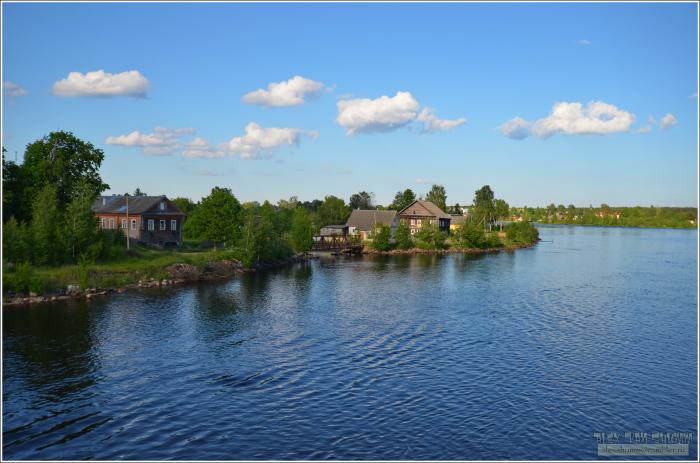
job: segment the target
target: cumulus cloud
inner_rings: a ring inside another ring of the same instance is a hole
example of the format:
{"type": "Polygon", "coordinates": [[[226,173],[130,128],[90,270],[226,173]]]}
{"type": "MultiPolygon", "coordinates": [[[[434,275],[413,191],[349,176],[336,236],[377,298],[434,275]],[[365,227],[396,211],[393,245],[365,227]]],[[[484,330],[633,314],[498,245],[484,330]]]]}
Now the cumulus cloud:
{"type": "Polygon", "coordinates": [[[77,72],[70,72],[66,78],[54,83],[53,88],[53,94],[60,97],[103,97],[126,96],[145,96],[149,86],[148,80],[136,70],[128,71],[115,74],[108,73],[102,70],[83,73],[77,72]]]}
{"type": "Polygon", "coordinates": [[[170,129],[162,127],[156,127],[152,133],[146,134],[139,131],[134,131],[126,135],[112,136],[107,137],[106,144],[130,147],[137,147],[142,149],[143,154],[150,155],[169,155],[181,148],[182,145],[180,139],[185,136],[194,133],[194,129],[190,128],[186,128],[170,129]]]}
{"type": "Polygon", "coordinates": [[[547,117],[532,122],[528,122],[520,118],[513,119],[504,124],[500,129],[505,136],[516,139],[522,139],[531,134],[539,138],[547,138],[555,134],[578,135],[601,135],[629,131],[636,116],[615,106],[604,102],[593,101],[584,106],[577,102],[563,102],[555,104],[547,117]]]}
{"type": "Polygon", "coordinates": [[[357,99],[341,100],[337,102],[338,115],[336,120],[338,124],[345,128],[348,135],[358,133],[388,132],[404,126],[415,120],[418,114],[419,104],[409,92],[397,92],[394,97],[382,96],[376,99],[369,99],[365,98],[357,99]]]}
{"type": "Polygon", "coordinates": [[[508,138],[520,140],[526,138],[529,134],[531,124],[520,117],[515,118],[510,120],[503,124],[500,128],[502,134],[508,138]]]}
{"type": "Polygon", "coordinates": [[[197,137],[190,142],[185,144],[183,148],[182,156],[186,158],[220,158],[227,155],[225,147],[221,145],[217,147],[212,146],[209,142],[200,137],[197,137]]]}
{"type": "Polygon", "coordinates": [[[247,94],[242,97],[243,102],[251,104],[257,104],[272,107],[282,107],[299,105],[304,103],[308,99],[319,95],[324,89],[324,84],[299,76],[295,76],[287,81],[269,84],[266,90],[262,88],[247,94]]]}
{"type": "Polygon", "coordinates": [[[231,139],[227,144],[227,148],[230,153],[238,155],[242,159],[252,159],[285,145],[290,146],[298,146],[303,131],[295,128],[264,128],[254,122],[250,122],[245,128],[245,134],[231,139]]]}
{"type": "Polygon", "coordinates": [[[589,40],[585,39],[582,39],[577,41],[577,44],[585,46],[591,45],[593,43],[589,40]]]}
{"type": "Polygon", "coordinates": [[[438,119],[433,113],[433,108],[425,107],[421,112],[416,119],[416,120],[424,123],[423,131],[429,133],[440,132],[450,130],[463,124],[466,122],[466,118],[451,119],[453,120],[445,119],[438,119]]]}
{"type": "Polygon", "coordinates": [[[660,121],[660,127],[663,129],[667,129],[677,124],[677,120],[671,113],[667,113],[660,121]]]}
{"type": "Polygon", "coordinates": [[[432,108],[426,107],[419,113],[420,104],[409,92],[398,91],[395,96],[391,97],[385,95],[375,99],[361,98],[344,98],[337,101],[338,116],[336,120],[339,125],[346,129],[346,134],[387,132],[395,130],[415,122],[421,122],[423,126],[421,131],[425,133],[432,133],[450,130],[465,123],[467,119],[461,118],[450,120],[437,118],[432,108]]]}

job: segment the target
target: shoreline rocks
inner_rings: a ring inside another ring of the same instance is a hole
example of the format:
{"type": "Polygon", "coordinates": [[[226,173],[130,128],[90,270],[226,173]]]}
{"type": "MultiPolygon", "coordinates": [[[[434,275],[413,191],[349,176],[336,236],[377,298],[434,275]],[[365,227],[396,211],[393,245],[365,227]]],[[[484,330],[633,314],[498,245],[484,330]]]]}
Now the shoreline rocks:
{"type": "Polygon", "coordinates": [[[84,299],[89,300],[95,297],[116,293],[121,294],[128,290],[175,286],[187,283],[228,279],[246,273],[282,267],[287,265],[305,262],[317,258],[317,256],[305,253],[299,253],[277,262],[250,268],[245,268],[239,260],[224,260],[207,262],[202,269],[190,264],[178,263],[165,268],[169,278],[154,278],[142,279],[135,283],[126,285],[116,288],[90,288],[83,291],[78,285],[71,284],[58,293],[39,296],[33,293],[26,295],[8,294],[9,298],[3,301],[3,305],[25,305],[75,299],[84,299]]]}

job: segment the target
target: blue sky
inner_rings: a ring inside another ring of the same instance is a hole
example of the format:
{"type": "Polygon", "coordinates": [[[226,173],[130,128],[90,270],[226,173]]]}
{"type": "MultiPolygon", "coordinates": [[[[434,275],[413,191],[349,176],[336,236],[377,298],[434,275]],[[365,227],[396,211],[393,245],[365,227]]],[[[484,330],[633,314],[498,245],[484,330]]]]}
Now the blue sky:
{"type": "Polygon", "coordinates": [[[3,145],[20,161],[25,145],[54,130],[68,130],[106,151],[101,173],[115,194],[140,188],[148,193],[201,198],[214,186],[229,187],[240,200],[276,200],[294,195],[305,201],[331,194],[346,198],[360,190],[372,191],[379,203],[389,204],[396,191],[409,187],[424,195],[434,182],[445,185],[449,203],[470,203],[475,190],[485,183],[512,205],[579,204],[697,206],[697,4],[660,4],[13,4],[3,3],[3,145]],[[268,93],[268,84],[289,82],[296,75],[299,79],[268,93]]]}

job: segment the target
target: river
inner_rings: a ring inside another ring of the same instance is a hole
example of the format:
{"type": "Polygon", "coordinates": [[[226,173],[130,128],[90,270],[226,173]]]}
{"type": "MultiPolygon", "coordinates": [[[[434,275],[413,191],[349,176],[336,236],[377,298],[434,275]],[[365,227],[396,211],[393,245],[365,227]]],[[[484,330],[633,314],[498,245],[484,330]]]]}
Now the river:
{"type": "Polygon", "coordinates": [[[99,299],[3,309],[3,457],[9,459],[597,459],[595,432],[692,432],[693,441],[688,459],[697,459],[697,235],[695,230],[540,226],[541,242],[535,248],[487,255],[333,257],[224,282],[143,291],[99,299]]]}

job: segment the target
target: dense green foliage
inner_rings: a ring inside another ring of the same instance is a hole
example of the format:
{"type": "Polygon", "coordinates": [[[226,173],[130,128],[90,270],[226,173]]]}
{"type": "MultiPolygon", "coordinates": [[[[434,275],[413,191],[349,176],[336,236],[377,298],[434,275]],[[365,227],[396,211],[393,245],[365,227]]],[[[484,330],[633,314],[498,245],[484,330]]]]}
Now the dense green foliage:
{"type": "Polygon", "coordinates": [[[194,209],[196,205],[191,199],[183,197],[175,197],[172,201],[175,205],[179,209],[186,214],[190,214],[194,209]]]}
{"type": "Polygon", "coordinates": [[[400,220],[397,226],[395,234],[395,244],[398,249],[409,249],[414,247],[413,239],[410,233],[410,229],[408,225],[404,220],[400,220]]]}
{"type": "Polygon", "coordinates": [[[391,249],[392,245],[390,240],[391,236],[391,228],[387,225],[381,223],[376,226],[373,236],[372,241],[372,246],[375,250],[382,251],[387,251],[391,249]]]}
{"type": "Polygon", "coordinates": [[[440,208],[443,212],[447,212],[447,204],[446,206],[447,197],[446,192],[444,186],[440,185],[432,185],[431,189],[426,196],[426,200],[431,202],[440,208]]]}
{"type": "Polygon", "coordinates": [[[349,206],[353,209],[363,209],[365,210],[370,209],[374,209],[373,193],[369,193],[365,191],[361,191],[361,192],[351,195],[349,202],[349,206]]]}
{"type": "Polygon", "coordinates": [[[411,189],[407,189],[402,192],[401,191],[397,192],[393,201],[389,208],[393,210],[400,211],[411,204],[416,200],[416,195],[411,189]]]}
{"type": "Polygon", "coordinates": [[[26,282],[28,273],[19,272],[28,265],[53,266],[76,262],[80,259],[110,259],[124,250],[119,247],[119,238],[98,229],[97,221],[91,209],[92,201],[108,186],[102,182],[98,170],[104,156],[102,151],[66,132],[55,132],[27,146],[23,164],[18,165],[3,158],[3,188],[8,194],[3,197],[4,217],[3,266],[10,273],[16,273],[8,278],[26,282]]]}
{"type": "Polygon", "coordinates": [[[483,227],[474,223],[469,222],[460,227],[454,235],[454,240],[456,245],[461,248],[484,248],[488,247],[488,243],[485,232],[483,227]]]}
{"type": "Polygon", "coordinates": [[[510,243],[517,244],[534,244],[539,238],[539,233],[536,227],[528,222],[516,222],[508,225],[505,230],[507,239],[510,243]]]}
{"type": "Polygon", "coordinates": [[[41,139],[27,145],[24,155],[24,161],[20,166],[3,158],[3,189],[11,194],[3,198],[3,221],[15,216],[18,221],[27,222],[31,221],[32,207],[37,197],[46,185],[54,185],[58,207],[61,211],[71,201],[80,185],[86,185],[95,196],[108,188],[99,175],[99,168],[104,158],[103,151],[94,147],[91,143],[82,141],[69,132],[53,132],[41,139]]]}
{"type": "Polygon", "coordinates": [[[211,242],[232,245],[240,238],[240,230],[242,223],[242,209],[239,202],[232,193],[230,189],[218,187],[214,187],[209,195],[203,198],[185,222],[184,231],[188,238],[212,241],[211,242]]]}
{"type": "Polygon", "coordinates": [[[299,207],[294,209],[292,218],[291,231],[290,235],[292,245],[297,252],[307,252],[312,248],[313,242],[314,230],[309,213],[303,208],[299,207]]]}
{"type": "Polygon", "coordinates": [[[473,220],[484,227],[488,227],[492,224],[496,214],[495,197],[494,193],[487,184],[475,192],[472,208],[470,210],[470,214],[473,220]]]}
{"type": "Polygon", "coordinates": [[[440,231],[436,225],[427,220],[423,220],[421,227],[415,234],[416,242],[417,247],[421,249],[432,250],[444,249],[446,247],[447,233],[440,231]]]}
{"type": "Polygon", "coordinates": [[[344,224],[351,213],[351,208],[345,204],[344,200],[334,196],[330,195],[325,197],[323,202],[318,209],[318,222],[319,228],[327,225],[340,224],[344,224]]]}

